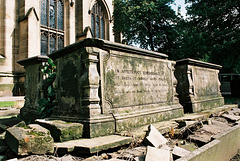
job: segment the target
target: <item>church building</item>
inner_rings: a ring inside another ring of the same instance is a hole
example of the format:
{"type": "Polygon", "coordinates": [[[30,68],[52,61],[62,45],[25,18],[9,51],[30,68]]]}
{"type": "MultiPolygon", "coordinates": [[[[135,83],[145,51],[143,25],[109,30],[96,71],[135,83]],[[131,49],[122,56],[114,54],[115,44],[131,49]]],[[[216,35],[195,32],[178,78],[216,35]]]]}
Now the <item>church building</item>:
{"type": "Polygon", "coordinates": [[[113,31],[113,22],[112,18],[113,12],[113,4],[112,0],[0,0],[0,97],[5,96],[18,96],[25,95],[24,80],[25,82],[25,72],[22,66],[17,63],[20,60],[40,55],[48,55],[62,48],[85,38],[98,38],[113,41],[119,40],[118,36],[115,37],[113,31]]]}

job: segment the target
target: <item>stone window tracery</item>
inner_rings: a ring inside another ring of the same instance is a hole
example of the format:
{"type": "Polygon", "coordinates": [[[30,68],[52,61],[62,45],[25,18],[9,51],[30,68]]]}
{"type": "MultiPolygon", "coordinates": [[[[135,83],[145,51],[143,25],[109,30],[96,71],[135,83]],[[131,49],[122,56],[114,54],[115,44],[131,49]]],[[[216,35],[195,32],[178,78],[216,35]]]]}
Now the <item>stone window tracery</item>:
{"type": "Polygon", "coordinates": [[[93,5],[91,12],[91,29],[93,37],[96,38],[106,39],[107,35],[106,36],[107,22],[106,24],[107,20],[107,17],[104,11],[104,6],[97,2],[93,5]]]}
{"type": "Polygon", "coordinates": [[[41,0],[41,27],[40,25],[41,31],[41,55],[48,55],[55,51],[60,49],[64,47],[64,0],[41,0]]]}

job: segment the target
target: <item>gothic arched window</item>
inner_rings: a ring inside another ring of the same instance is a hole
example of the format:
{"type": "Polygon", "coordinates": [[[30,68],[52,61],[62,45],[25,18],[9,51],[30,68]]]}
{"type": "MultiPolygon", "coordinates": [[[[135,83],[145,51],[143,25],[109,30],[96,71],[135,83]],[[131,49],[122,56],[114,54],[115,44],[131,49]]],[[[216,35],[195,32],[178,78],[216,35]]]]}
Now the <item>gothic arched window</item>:
{"type": "Polygon", "coordinates": [[[46,55],[50,54],[56,50],[58,50],[64,47],[64,0],[41,0],[41,55],[46,55]]]}
{"type": "Polygon", "coordinates": [[[107,24],[106,21],[107,21],[106,14],[105,14],[103,6],[98,3],[95,3],[93,7],[92,6],[91,15],[91,28],[93,36],[93,37],[97,38],[106,39],[107,36],[106,33],[107,26],[105,25],[107,24]]]}

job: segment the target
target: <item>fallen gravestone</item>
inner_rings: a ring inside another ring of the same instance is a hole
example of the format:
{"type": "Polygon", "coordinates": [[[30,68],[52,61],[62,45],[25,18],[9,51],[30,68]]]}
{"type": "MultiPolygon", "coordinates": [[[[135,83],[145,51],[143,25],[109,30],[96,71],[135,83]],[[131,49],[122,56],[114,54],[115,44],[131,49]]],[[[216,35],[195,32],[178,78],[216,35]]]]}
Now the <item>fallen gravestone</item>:
{"type": "Polygon", "coordinates": [[[82,137],[83,129],[83,125],[79,123],[75,123],[67,122],[59,120],[52,120],[39,119],[35,120],[36,123],[44,127],[50,131],[53,138],[55,142],[64,142],[66,141],[79,139],[82,137]]]}
{"type": "Polygon", "coordinates": [[[148,146],[147,149],[147,154],[145,160],[146,161],[172,161],[172,155],[170,151],[164,149],[160,149],[148,146]]]}
{"type": "Polygon", "coordinates": [[[178,157],[182,157],[191,153],[191,152],[187,150],[177,146],[174,146],[172,153],[174,155],[178,157]]]}
{"type": "Polygon", "coordinates": [[[148,130],[149,128],[149,131],[146,138],[148,142],[150,142],[154,147],[158,148],[163,145],[165,145],[168,141],[165,137],[164,139],[164,135],[163,137],[162,135],[153,125],[149,125],[148,130]]]}
{"type": "Polygon", "coordinates": [[[233,122],[235,122],[239,120],[240,120],[240,116],[232,115],[228,114],[224,114],[221,116],[233,122]]]}
{"type": "Polygon", "coordinates": [[[7,129],[6,136],[6,142],[8,146],[15,154],[19,155],[40,154],[53,153],[54,149],[54,146],[53,139],[51,136],[49,131],[39,125],[34,124],[27,126],[24,122],[20,122],[20,123],[12,127],[7,129]]]}

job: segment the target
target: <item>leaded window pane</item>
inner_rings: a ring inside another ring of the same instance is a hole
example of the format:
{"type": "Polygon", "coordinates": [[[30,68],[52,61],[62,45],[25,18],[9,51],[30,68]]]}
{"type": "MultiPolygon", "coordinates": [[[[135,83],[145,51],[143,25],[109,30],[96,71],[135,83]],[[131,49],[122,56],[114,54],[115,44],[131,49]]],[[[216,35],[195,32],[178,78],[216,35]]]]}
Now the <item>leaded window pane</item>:
{"type": "Polygon", "coordinates": [[[41,55],[47,55],[47,51],[49,49],[46,47],[48,47],[47,43],[48,45],[47,38],[47,34],[46,33],[42,33],[41,36],[41,55]]]}
{"type": "Polygon", "coordinates": [[[41,24],[47,26],[47,0],[41,0],[41,24]]]}
{"type": "Polygon", "coordinates": [[[96,38],[97,38],[101,37],[99,36],[100,34],[100,28],[99,30],[100,26],[99,17],[97,15],[96,20],[96,38]]]}
{"type": "Polygon", "coordinates": [[[94,36],[95,34],[95,18],[93,13],[91,16],[91,27],[93,34],[94,36]]]}
{"type": "Polygon", "coordinates": [[[49,19],[50,25],[49,26],[53,28],[55,28],[56,27],[55,22],[55,14],[56,10],[55,12],[56,8],[54,0],[50,0],[49,13],[49,19]]]}
{"type": "Polygon", "coordinates": [[[48,55],[55,51],[64,47],[64,5],[63,0],[41,0],[41,55],[48,55]],[[55,29],[57,28],[58,30],[55,29]]]}
{"type": "Polygon", "coordinates": [[[58,50],[62,49],[64,46],[64,39],[63,41],[64,37],[63,36],[59,36],[58,39],[58,50]]]}
{"type": "Polygon", "coordinates": [[[56,38],[55,34],[52,34],[50,37],[50,49],[49,53],[51,54],[52,53],[56,50],[56,38]]]}
{"type": "Polygon", "coordinates": [[[105,22],[104,18],[101,18],[101,39],[105,39],[105,22]]]}
{"type": "Polygon", "coordinates": [[[63,5],[61,1],[59,0],[58,3],[58,8],[57,12],[58,14],[57,18],[58,22],[58,29],[63,30],[63,5]]]}
{"type": "Polygon", "coordinates": [[[100,6],[97,2],[93,7],[91,11],[91,26],[93,37],[98,38],[105,39],[106,29],[106,23],[105,18],[104,11],[101,4],[100,6]]]}

